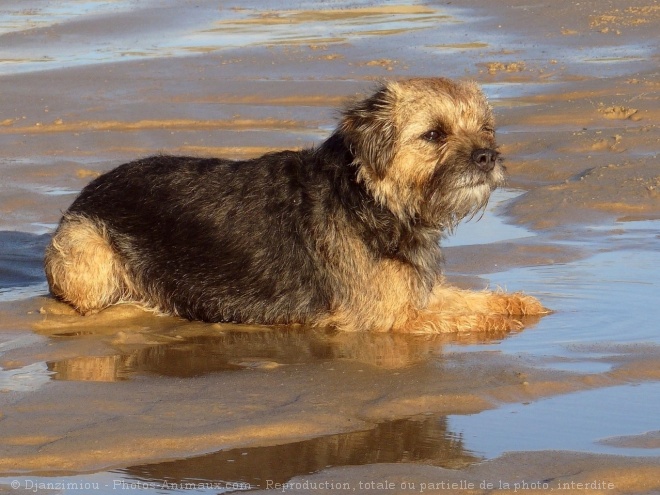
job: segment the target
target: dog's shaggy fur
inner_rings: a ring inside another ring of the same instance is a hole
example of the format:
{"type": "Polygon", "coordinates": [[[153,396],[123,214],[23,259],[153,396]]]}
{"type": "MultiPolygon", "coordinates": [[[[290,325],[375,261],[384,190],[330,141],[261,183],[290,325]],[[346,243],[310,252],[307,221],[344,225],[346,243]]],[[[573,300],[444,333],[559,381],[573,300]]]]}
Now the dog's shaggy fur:
{"type": "Polygon", "coordinates": [[[65,214],[46,252],[46,273],[52,293],[86,315],[120,302],[136,302],[166,314],[211,322],[324,325],[346,330],[429,332],[505,329],[520,327],[520,316],[546,312],[535,298],[518,293],[461,290],[447,285],[441,273],[440,236],[463,218],[484,209],[492,190],[505,180],[495,142],[493,115],[478,85],[437,78],[388,82],[371,96],[347,108],[335,132],[317,148],[273,153],[245,161],[175,156],[156,156],[124,164],[89,183],[65,214]]]}

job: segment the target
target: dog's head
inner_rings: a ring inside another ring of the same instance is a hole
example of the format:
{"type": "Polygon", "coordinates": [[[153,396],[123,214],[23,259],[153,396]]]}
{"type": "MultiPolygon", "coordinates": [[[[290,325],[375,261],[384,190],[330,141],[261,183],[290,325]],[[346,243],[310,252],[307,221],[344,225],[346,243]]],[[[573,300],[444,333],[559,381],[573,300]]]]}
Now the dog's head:
{"type": "Polygon", "coordinates": [[[443,228],[451,228],[461,219],[478,211],[485,206],[492,190],[504,182],[504,169],[496,149],[493,115],[485,97],[477,85],[471,82],[456,82],[441,78],[420,78],[386,83],[371,96],[346,109],[337,131],[354,156],[354,165],[359,167],[358,176],[378,202],[406,221],[416,219],[443,228]]]}

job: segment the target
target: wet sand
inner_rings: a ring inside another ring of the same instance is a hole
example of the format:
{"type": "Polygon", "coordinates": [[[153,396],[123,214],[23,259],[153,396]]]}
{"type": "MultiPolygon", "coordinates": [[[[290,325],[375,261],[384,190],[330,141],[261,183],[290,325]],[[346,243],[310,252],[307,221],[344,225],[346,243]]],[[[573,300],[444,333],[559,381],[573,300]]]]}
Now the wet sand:
{"type": "Polygon", "coordinates": [[[179,483],[207,483],[184,491],[219,493],[245,487],[301,493],[339,493],[345,490],[368,493],[547,493],[650,493],[660,490],[658,424],[650,406],[659,403],[658,270],[660,255],[659,91],[657,34],[660,9],[653,1],[556,2],[540,7],[521,1],[431,3],[393,2],[384,7],[336,1],[323,10],[309,1],[287,11],[266,2],[140,2],[62,2],[57,6],[8,0],[0,8],[0,318],[0,491],[29,493],[37,481],[95,483],[92,492],[112,492],[134,482],[146,493],[174,492],[179,483]],[[156,316],[125,305],[85,319],[49,297],[41,267],[43,250],[62,211],[91,178],[129,159],[159,152],[247,157],[269,150],[311,146],[328,136],[342,101],[368,91],[379,79],[438,75],[478,80],[495,108],[499,139],[509,173],[508,184],[484,219],[461,228],[445,250],[449,278],[462,287],[498,286],[533,293],[556,312],[530,322],[523,332],[504,335],[449,335],[427,338],[386,335],[349,335],[311,329],[209,325],[156,316]]]}

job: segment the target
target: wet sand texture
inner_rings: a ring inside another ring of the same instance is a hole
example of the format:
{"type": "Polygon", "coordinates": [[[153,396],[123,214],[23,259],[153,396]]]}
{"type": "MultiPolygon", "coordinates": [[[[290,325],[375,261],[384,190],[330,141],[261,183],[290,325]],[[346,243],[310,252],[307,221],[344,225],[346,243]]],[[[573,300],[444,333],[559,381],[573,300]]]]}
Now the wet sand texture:
{"type": "Polygon", "coordinates": [[[384,5],[338,2],[321,8],[313,1],[287,8],[267,2],[168,2],[46,3],[4,0],[0,9],[0,471],[0,490],[12,492],[11,482],[41,475],[46,482],[68,474],[85,479],[243,481],[260,490],[291,481],[289,493],[337,493],[336,488],[304,488],[303,482],[347,483],[357,493],[421,493],[476,493],[655,493],[660,491],[657,421],[636,412],[647,409],[620,401],[617,389],[655,399],[659,379],[658,284],[660,214],[658,32],[660,9],[653,0],[545,3],[463,0],[446,5],[406,1],[384,5]],[[556,312],[519,333],[435,337],[345,335],[299,328],[276,329],[202,324],[157,316],[123,305],[86,319],[49,297],[41,267],[44,248],[59,217],[84,185],[101,172],[136,157],[162,152],[242,158],[277,149],[299,149],[322,141],[334,126],[337,107],[386,78],[440,76],[477,79],[489,96],[498,122],[498,137],[509,173],[507,187],[516,190],[475,226],[483,234],[503,219],[516,226],[518,234],[492,241],[469,238],[445,249],[449,277],[463,287],[531,291],[556,312]],[[520,426],[515,451],[502,453],[457,424],[467,415],[483,427],[505,408],[520,426]],[[531,437],[523,420],[525,403],[562,420],[562,427],[531,437]],[[590,424],[585,446],[568,450],[574,426],[590,424]],[[585,393],[603,391],[609,405],[593,410],[585,393]],[[572,415],[552,409],[555,400],[577,401],[572,415]],[[558,439],[560,449],[547,450],[548,438],[558,439]],[[366,483],[394,482],[394,488],[366,483]]]}

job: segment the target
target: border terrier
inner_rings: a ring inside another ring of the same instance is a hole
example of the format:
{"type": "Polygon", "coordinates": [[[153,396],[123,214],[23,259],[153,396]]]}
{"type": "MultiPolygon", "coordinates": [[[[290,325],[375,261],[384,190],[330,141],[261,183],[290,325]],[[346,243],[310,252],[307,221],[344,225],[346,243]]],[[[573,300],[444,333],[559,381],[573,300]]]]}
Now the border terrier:
{"type": "Polygon", "coordinates": [[[462,290],[451,286],[443,278],[440,239],[462,219],[484,209],[492,190],[504,182],[504,169],[495,143],[493,113],[477,84],[438,78],[417,78],[383,83],[372,95],[345,108],[335,132],[319,146],[299,151],[275,152],[244,161],[183,156],[155,156],[124,164],[91,181],[65,213],[46,251],[45,267],[51,293],[87,316],[116,303],[137,303],[158,312],[194,320],[272,325],[293,324],[334,327],[341,330],[422,333],[520,329],[523,316],[547,313],[538,300],[522,293],[462,290]]]}

